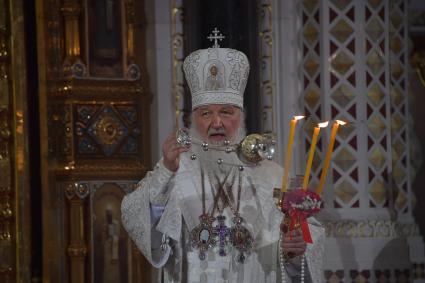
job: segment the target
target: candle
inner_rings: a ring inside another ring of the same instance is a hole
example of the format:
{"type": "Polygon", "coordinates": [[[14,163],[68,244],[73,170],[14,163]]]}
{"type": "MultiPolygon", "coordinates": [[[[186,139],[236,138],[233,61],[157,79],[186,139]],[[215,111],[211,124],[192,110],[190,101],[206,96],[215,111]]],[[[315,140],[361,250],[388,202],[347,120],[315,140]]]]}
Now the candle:
{"type": "Polygon", "coordinates": [[[345,122],[340,120],[336,120],[333,125],[332,129],[329,143],[324,163],[323,162],[322,173],[320,179],[319,185],[316,191],[317,195],[322,193],[328,170],[333,149],[337,131],[339,126],[345,124],[345,122]]]}
{"type": "Polygon", "coordinates": [[[287,188],[287,181],[289,170],[292,154],[292,147],[294,139],[295,131],[295,129],[297,121],[304,118],[304,116],[294,116],[292,120],[290,122],[290,130],[288,140],[287,148],[284,166],[284,173],[282,179],[282,184],[281,189],[282,193],[286,192],[287,188]]]}
{"type": "Polygon", "coordinates": [[[319,133],[321,128],[327,127],[328,123],[329,122],[325,122],[323,123],[319,123],[317,127],[314,128],[314,130],[310,147],[308,159],[305,171],[303,183],[303,189],[306,190],[309,182],[309,177],[311,169],[314,156],[314,154],[319,133]]]}

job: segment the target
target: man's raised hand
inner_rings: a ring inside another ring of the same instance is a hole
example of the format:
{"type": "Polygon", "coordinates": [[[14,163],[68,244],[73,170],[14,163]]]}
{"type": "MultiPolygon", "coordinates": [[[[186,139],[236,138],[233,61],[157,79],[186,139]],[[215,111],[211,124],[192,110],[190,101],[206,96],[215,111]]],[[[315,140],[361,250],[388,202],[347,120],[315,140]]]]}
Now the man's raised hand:
{"type": "Polygon", "coordinates": [[[163,154],[163,162],[165,167],[169,170],[173,172],[177,171],[179,167],[180,158],[180,154],[189,150],[189,147],[178,144],[176,138],[176,137],[174,133],[168,136],[164,143],[162,148],[163,154]]]}

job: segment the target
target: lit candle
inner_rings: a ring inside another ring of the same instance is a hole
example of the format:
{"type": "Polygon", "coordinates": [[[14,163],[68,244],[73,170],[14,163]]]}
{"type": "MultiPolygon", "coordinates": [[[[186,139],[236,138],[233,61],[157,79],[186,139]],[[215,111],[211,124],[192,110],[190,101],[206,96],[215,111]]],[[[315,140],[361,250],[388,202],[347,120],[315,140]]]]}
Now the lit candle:
{"type": "Polygon", "coordinates": [[[292,154],[292,149],[294,138],[295,133],[295,129],[297,121],[304,118],[304,116],[294,116],[292,120],[290,122],[290,129],[287,147],[284,166],[284,173],[282,179],[282,184],[281,189],[282,193],[286,192],[287,188],[287,181],[289,170],[292,154]]]}
{"type": "Polygon", "coordinates": [[[333,150],[335,140],[337,131],[339,126],[342,125],[346,124],[345,122],[340,120],[336,120],[332,128],[330,139],[324,163],[323,162],[322,173],[320,179],[319,185],[316,191],[317,195],[322,193],[327,174],[328,169],[330,164],[330,161],[333,150]]]}
{"type": "Polygon", "coordinates": [[[303,183],[303,189],[306,190],[309,182],[309,178],[315,151],[316,147],[316,145],[319,133],[321,128],[323,128],[327,127],[328,123],[329,122],[325,122],[323,123],[319,123],[317,127],[314,128],[314,130],[310,147],[308,159],[305,171],[303,183]]]}

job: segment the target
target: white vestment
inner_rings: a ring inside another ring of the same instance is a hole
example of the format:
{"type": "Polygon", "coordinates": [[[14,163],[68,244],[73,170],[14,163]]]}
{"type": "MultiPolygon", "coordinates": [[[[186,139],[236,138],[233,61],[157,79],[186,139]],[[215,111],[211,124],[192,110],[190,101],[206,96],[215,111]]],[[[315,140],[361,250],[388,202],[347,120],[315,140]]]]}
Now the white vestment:
{"type": "MultiPolygon", "coordinates": [[[[239,252],[234,248],[225,256],[220,256],[217,247],[208,251],[206,260],[199,260],[199,251],[191,246],[189,232],[199,224],[199,217],[203,212],[203,208],[200,164],[198,160],[191,160],[189,152],[181,154],[179,170],[174,174],[166,169],[161,161],[138,185],[137,189],[125,197],[122,203],[122,218],[124,227],[149,262],[154,266],[162,269],[162,280],[169,282],[281,282],[281,270],[279,262],[279,246],[280,225],[283,215],[275,206],[273,198],[273,188],[279,188],[283,169],[274,162],[265,160],[255,167],[245,167],[242,173],[242,181],[239,213],[244,220],[244,226],[250,231],[254,241],[252,253],[246,257],[246,263],[239,263],[236,259],[239,252]],[[158,222],[152,214],[152,207],[164,206],[165,208],[158,222]],[[159,247],[162,239],[169,239],[162,249],[159,247]]],[[[308,244],[306,252],[306,282],[323,282],[322,264],[324,249],[324,229],[316,220],[310,220],[309,225],[314,244],[308,244]]],[[[286,282],[299,282],[299,274],[300,264],[295,261],[285,266],[286,282]]],[[[212,188],[208,178],[204,178],[205,204],[207,212],[212,211],[214,189],[212,188]]],[[[233,213],[227,206],[222,213],[226,218],[226,225],[230,228],[233,213]]],[[[232,188],[235,203],[237,202],[238,180],[232,188]]]]}

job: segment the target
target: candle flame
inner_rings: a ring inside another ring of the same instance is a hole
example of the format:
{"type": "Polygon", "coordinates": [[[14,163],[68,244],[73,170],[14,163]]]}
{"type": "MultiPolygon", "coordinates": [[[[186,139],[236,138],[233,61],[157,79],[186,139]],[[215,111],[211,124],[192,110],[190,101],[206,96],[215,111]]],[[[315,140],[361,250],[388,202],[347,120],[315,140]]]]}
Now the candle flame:
{"type": "Polygon", "coordinates": [[[336,124],[337,123],[340,125],[344,125],[347,123],[341,120],[336,120],[336,124]]]}
{"type": "Polygon", "coordinates": [[[293,119],[296,120],[300,120],[306,117],[304,116],[294,116],[293,119]]]}
{"type": "Polygon", "coordinates": [[[318,127],[321,128],[323,128],[327,127],[329,122],[327,120],[326,122],[318,123],[318,127]]]}

